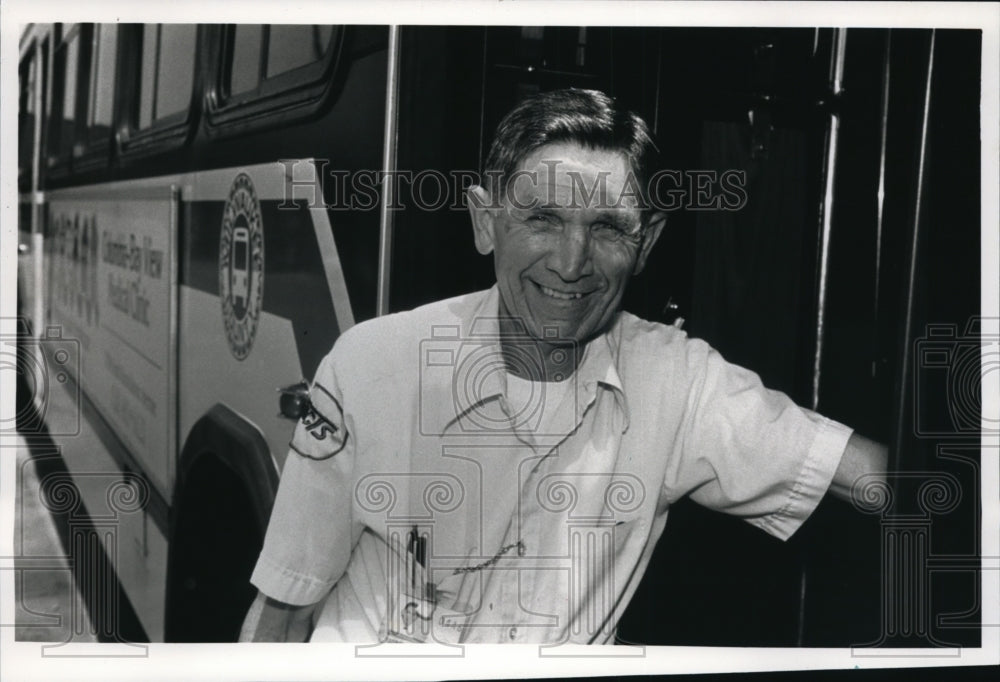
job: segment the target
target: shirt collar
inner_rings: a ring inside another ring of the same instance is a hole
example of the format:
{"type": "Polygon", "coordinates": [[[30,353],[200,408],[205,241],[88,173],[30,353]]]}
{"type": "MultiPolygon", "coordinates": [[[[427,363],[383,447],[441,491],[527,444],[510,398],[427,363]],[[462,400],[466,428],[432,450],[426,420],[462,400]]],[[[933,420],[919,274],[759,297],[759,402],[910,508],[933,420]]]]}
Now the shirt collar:
{"type": "MultiPolygon", "coordinates": [[[[432,402],[421,406],[433,415],[431,421],[437,433],[443,433],[459,419],[475,408],[506,395],[506,371],[500,348],[499,314],[499,291],[496,284],[479,298],[478,303],[471,296],[468,304],[456,310],[456,324],[436,327],[434,336],[442,343],[452,346],[451,355],[454,359],[454,372],[425,372],[430,382],[421,393],[421,399],[432,402]],[[444,339],[438,333],[445,329],[444,339]]],[[[619,321],[617,317],[610,330],[587,343],[575,375],[578,408],[577,413],[581,417],[587,405],[595,399],[599,387],[611,389],[624,418],[623,433],[629,426],[629,412],[623,385],[617,369],[617,360],[620,344],[619,321]]]]}

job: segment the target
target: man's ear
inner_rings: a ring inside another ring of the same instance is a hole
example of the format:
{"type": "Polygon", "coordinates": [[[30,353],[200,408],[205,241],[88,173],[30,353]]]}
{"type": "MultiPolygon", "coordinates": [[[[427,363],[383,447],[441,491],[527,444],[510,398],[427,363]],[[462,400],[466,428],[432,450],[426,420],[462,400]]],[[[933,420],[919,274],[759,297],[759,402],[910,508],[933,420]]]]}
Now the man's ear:
{"type": "Polygon", "coordinates": [[[633,275],[638,275],[643,269],[649,254],[655,244],[659,238],[666,221],[666,213],[657,211],[652,213],[649,218],[648,223],[643,233],[642,241],[633,272],[633,275]]]}
{"type": "Polygon", "coordinates": [[[483,255],[491,253],[494,248],[494,231],[495,223],[493,213],[490,208],[490,195],[482,186],[474,185],[467,190],[467,201],[474,234],[475,244],[478,252],[483,255]]]}

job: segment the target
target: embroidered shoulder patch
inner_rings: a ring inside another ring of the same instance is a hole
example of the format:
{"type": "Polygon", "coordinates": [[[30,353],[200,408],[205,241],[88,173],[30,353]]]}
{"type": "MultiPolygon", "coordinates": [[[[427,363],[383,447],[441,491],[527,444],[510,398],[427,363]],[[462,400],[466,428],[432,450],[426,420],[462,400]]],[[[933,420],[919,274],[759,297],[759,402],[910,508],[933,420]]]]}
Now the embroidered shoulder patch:
{"type": "Polygon", "coordinates": [[[296,430],[291,446],[294,451],[305,457],[316,460],[328,459],[341,452],[346,445],[349,435],[345,424],[343,411],[339,402],[332,394],[319,384],[314,384],[311,394],[311,400],[306,412],[300,419],[300,428],[296,430]]]}

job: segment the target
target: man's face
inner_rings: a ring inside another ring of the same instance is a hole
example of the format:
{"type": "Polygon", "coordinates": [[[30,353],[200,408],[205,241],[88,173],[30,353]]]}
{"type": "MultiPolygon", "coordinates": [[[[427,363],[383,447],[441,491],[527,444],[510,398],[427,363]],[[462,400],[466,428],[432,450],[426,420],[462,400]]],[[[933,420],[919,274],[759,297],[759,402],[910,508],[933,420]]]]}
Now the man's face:
{"type": "MultiPolygon", "coordinates": [[[[531,335],[538,339],[552,339],[545,329],[557,328],[559,338],[583,343],[605,330],[618,310],[628,278],[640,270],[662,227],[663,215],[655,217],[643,228],[638,202],[638,182],[631,175],[626,157],[621,153],[584,147],[573,143],[558,143],[539,148],[524,159],[520,172],[513,175],[499,207],[477,208],[470,202],[478,250],[484,254],[494,251],[496,275],[501,296],[501,315],[522,319],[531,335]]],[[[489,204],[488,197],[482,188],[472,188],[480,201],[489,204]]]]}

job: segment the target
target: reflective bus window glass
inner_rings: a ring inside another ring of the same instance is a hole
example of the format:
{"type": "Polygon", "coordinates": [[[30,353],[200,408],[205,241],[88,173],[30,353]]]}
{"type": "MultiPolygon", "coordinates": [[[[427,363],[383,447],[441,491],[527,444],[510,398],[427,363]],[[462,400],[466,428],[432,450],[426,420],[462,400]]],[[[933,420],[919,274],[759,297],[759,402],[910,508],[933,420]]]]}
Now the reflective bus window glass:
{"type": "MultiPolygon", "coordinates": [[[[50,91],[43,101],[43,106],[44,110],[43,115],[43,121],[49,126],[49,130],[51,131],[53,104],[54,96],[50,91]]],[[[56,60],[55,64],[58,64],[58,60],[56,60]]],[[[52,87],[51,82],[48,86],[52,87]]],[[[56,70],[53,67],[53,72],[56,70]]]]}
{"type": "Polygon", "coordinates": [[[37,66],[35,58],[33,54],[27,61],[27,73],[22,84],[22,105],[23,109],[27,114],[32,115],[35,113],[35,99],[34,95],[36,87],[37,75],[37,66]]]}
{"type": "Polygon", "coordinates": [[[156,119],[187,110],[193,86],[197,28],[195,24],[175,25],[161,26],[157,87],[155,105],[156,119]]]}
{"type": "Polygon", "coordinates": [[[605,43],[604,36],[595,35],[585,27],[551,27],[525,26],[518,29],[501,28],[493,32],[498,44],[493,47],[499,63],[507,66],[518,65],[580,73],[585,69],[597,68],[596,60],[606,57],[608,47],[605,43]]]}
{"type": "Polygon", "coordinates": [[[333,31],[333,26],[327,25],[271,25],[268,46],[266,77],[271,77],[311,63],[321,59],[329,46],[333,31]]]}
{"type": "Polygon", "coordinates": [[[518,54],[520,61],[527,63],[540,62],[544,52],[544,47],[543,42],[545,31],[544,27],[532,26],[523,26],[520,30],[520,41],[517,42],[518,54]]]}
{"type": "Polygon", "coordinates": [[[19,191],[27,191],[31,186],[32,156],[34,148],[35,106],[35,94],[37,85],[36,64],[35,55],[33,51],[21,66],[20,73],[19,124],[18,149],[19,153],[18,176],[19,191]]]}
{"type": "Polygon", "coordinates": [[[115,83],[115,70],[118,34],[118,26],[111,24],[97,26],[95,37],[95,57],[93,63],[93,74],[91,82],[93,83],[91,117],[89,123],[92,128],[106,129],[111,126],[115,83]]]}
{"type": "Polygon", "coordinates": [[[144,128],[169,115],[185,111],[190,101],[194,77],[197,26],[192,24],[178,24],[158,25],[146,24],[143,29],[139,116],[138,120],[139,128],[144,128]]]}
{"type": "Polygon", "coordinates": [[[575,58],[575,65],[579,67],[587,66],[586,62],[587,40],[587,27],[579,27],[578,32],[577,41],[575,46],[576,50],[575,58]]]}
{"type": "Polygon", "coordinates": [[[74,141],[74,130],[79,54],[79,34],[75,34],[65,47],[65,59],[64,84],[62,106],[62,123],[59,132],[59,148],[62,156],[71,152],[74,141]]]}
{"type": "Polygon", "coordinates": [[[263,27],[259,25],[237,25],[234,32],[233,51],[229,90],[230,94],[242,93],[257,87],[260,81],[260,69],[261,41],[263,33],[263,27]]]}
{"type": "Polygon", "coordinates": [[[143,26],[142,55],[140,78],[140,103],[138,124],[140,129],[151,126],[153,119],[153,112],[156,77],[156,68],[158,44],[158,27],[154,24],[147,24],[143,26]]]}

